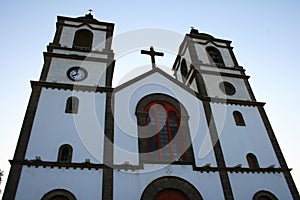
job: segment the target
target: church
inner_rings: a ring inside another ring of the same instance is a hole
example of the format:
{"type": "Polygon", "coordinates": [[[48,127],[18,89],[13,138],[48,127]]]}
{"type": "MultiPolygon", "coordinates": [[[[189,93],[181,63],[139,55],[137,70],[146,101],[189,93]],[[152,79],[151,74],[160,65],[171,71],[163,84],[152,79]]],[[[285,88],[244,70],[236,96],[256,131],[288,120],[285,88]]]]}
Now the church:
{"type": "Polygon", "coordinates": [[[147,56],[151,58],[152,69],[114,88],[112,84],[115,66],[119,64],[112,49],[114,24],[96,20],[90,12],[84,16],[75,18],[58,16],[55,35],[44,54],[44,64],[38,81],[31,81],[32,91],[24,119],[14,156],[10,161],[11,167],[2,200],[126,200],[266,200],[293,200],[300,199],[297,189],[264,109],[264,103],[257,101],[249,83],[249,77],[238,63],[230,41],[217,38],[193,28],[185,36],[179,47],[172,68],[172,76],[156,66],[155,58],[165,54],[155,50],[156,46],[141,50],[141,56],[147,56]]]}

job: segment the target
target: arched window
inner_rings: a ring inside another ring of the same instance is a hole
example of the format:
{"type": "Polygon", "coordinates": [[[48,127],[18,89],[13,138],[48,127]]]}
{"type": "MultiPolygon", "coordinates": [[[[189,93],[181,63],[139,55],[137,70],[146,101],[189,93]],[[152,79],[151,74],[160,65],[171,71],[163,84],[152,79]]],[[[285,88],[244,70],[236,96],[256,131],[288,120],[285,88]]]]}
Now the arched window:
{"type": "Polygon", "coordinates": [[[262,190],[258,192],[254,195],[253,200],[278,200],[278,199],[275,195],[270,192],[262,190]]]}
{"type": "Polygon", "coordinates": [[[141,163],[165,163],[180,162],[188,164],[192,164],[195,163],[188,123],[189,116],[186,110],[182,104],[172,97],[162,94],[151,94],[142,98],[139,102],[136,108],[136,112],[139,138],[139,155],[141,163]]]}
{"type": "Polygon", "coordinates": [[[184,147],[182,136],[179,130],[180,123],[179,122],[179,115],[177,110],[171,105],[165,102],[156,101],[151,103],[145,108],[145,113],[146,111],[148,116],[147,119],[148,123],[147,130],[147,147],[149,152],[153,152],[153,154],[149,154],[151,160],[156,160],[173,161],[171,160],[183,161],[185,160],[184,147]]]}
{"type": "Polygon", "coordinates": [[[242,114],[238,111],[234,111],[233,114],[234,119],[237,126],[245,126],[245,122],[242,114]]]}
{"type": "Polygon", "coordinates": [[[79,99],[76,97],[72,96],[67,99],[65,112],[67,113],[71,113],[76,114],[78,113],[79,99]]]}
{"type": "Polygon", "coordinates": [[[247,157],[248,164],[250,169],[258,169],[259,167],[258,161],[255,155],[251,153],[248,153],[246,157],[247,157]]]}
{"type": "Polygon", "coordinates": [[[188,71],[186,61],[185,59],[182,59],[181,64],[180,70],[181,72],[182,78],[183,76],[183,81],[185,81],[186,75],[187,77],[188,71]]]}
{"type": "Polygon", "coordinates": [[[76,200],[75,196],[70,192],[66,190],[62,189],[57,189],[53,190],[45,194],[41,199],[42,200],[76,200]]]}
{"type": "Polygon", "coordinates": [[[222,57],[221,54],[218,49],[217,49],[214,47],[210,46],[206,48],[207,53],[208,53],[210,58],[214,64],[218,67],[224,67],[225,65],[222,57]]]}
{"type": "Polygon", "coordinates": [[[71,146],[67,144],[62,145],[59,149],[58,156],[58,162],[71,162],[72,158],[72,152],[73,150],[71,146]]]}
{"type": "Polygon", "coordinates": [[[80,29],[75,32],[75,35],[73,43],[73,48],[79,49],[82,50],[91,50],[92,46],[93,37],[93,33],[89,30],[85,29],[80,29]]]}

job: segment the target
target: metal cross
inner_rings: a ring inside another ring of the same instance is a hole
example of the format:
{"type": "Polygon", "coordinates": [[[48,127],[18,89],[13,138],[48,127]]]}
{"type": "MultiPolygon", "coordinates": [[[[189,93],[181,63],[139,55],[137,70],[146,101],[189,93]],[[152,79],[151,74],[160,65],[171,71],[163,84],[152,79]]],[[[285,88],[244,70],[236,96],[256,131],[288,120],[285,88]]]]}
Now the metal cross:
{"type": "Polygon", "coordinates": [[[141,54],[145,54],[150,55],[151,59],[152,67],[154,69],[156,68],[155,61],[155,56],[164,56],[164,53],[160,52],[155,52],[153,47],[151,45],[150,50],[151,51],[141,50],[141,54]]]}
{"type": "Polygon", "coordinates": [[[87,10],[89,11],[89,14],[91,14],[93,10],[91,9],[87,10]]]}

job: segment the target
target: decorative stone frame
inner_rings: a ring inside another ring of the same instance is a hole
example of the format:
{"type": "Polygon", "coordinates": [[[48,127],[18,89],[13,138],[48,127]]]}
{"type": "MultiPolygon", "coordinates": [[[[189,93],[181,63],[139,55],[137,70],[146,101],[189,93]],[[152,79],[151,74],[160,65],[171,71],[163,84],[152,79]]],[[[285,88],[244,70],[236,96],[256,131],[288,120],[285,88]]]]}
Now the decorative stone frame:
{"type": "Polygon", "coordinates": [[[246,126],[245,121],[241,112],[235,110],[234,112],[233,110],[233,115],[235,122],[236,125],[239,126],[246,126]]]}
{"type": "Polygon", "coordinates": [[[141,196],[141,200],[153,200],[156,195],[161,191],[162,191],[166,189],[174,189],[179,191],[185,194],[188,198],[188,199],[199,200],[203,200],[202,196],[201,195],[197,189],[190,183],[183,179],[177,177],[165,176],[167,177],[162,177],[157,179],[153,181],[146,187],[141,196]]]}
{"type": "Polygon", "coordinates": [[[258,191],[253,197],[253,200],[259,200],[261,196],[262,197],[267,197],[271,199],[272,200],[278,200],[278,199],[275,195],[270,192],[264,190],[260,190],[262,191],[258,191]]]}
{"type": "Polygon", "coordinates": [[[76,49],[84,50],[89,51],[92,49],[93,39],[93,32],[87,29],[80,29],[76,31],[75,34],[73,42],[73,48],[76,49]],[[82,41],[79,41],[84,38],[85,40],[84,42],[88,44],[82,45],[82,41]]]}
{"type": "Polygon", "coordinates": [[[72,146],[68,144],[63,144],[65,145],[60,146],[58,153],[58,157],[57,162],[64,163],[71,163],[72,159],[73,150],[72,146]],[[62,156],[63,152],[67,147],[68,152],[68,156],[67,160],[62,160],[62,156]]]}
{"type": "MultiPolygon", "coordinates": [[[[186,110],[182,104],[174,98],[164,94],[155,94],[151,94],[144,97],[139,101],[136,108],[136,112],[138,128],[139,141],[138,142],[140,155],[139,153],[140,162],[145,163],[152,163],[144,154],[148,152],[147,147],[147,140],[144,138],[147,138],[146,131],[145,127],[147,126],[147,120],[148,114],[144,110],[148,104],[152,102],[157,101],[165,102],[171,105],[178,111],[180,124],[179,130],[183,135],[183,143],[186,150],[185,151],[186,161],[174,161],[175,163],[186,164],[195,164],[190,133],[188,123],[189,116],[186,110]]],[[[167,163],[163,161],[159,161],[159,163],[167,163]]],[[[156,163],[158,161],[152,161],[156,163]]]]}
{"type": "Polygon", "coordinates": [[[208,55],[210,62],[214,64],[217,67],[225,67],[225,64],[222,56],[219,50],[216,48],[212,46],[208,46],[207,48],[206,46],[206,51],[208,55]],[[217,62],[212,58],[212,54],[216,54],[214,55],[217,56],[217,62]]]}
{"type": "Polygon", "coordinates": [[[53,198],[60,196],[67,198],[69,200],[76,200],[75,196],[70,192],[66,190],[62,189],[56,189],[54,190],[53,190],[45,194],[41,199],[42,200],[51,200],[53,198]]]}
{"type": "Polygon", "coordinates": [[[73,114],[77,114],[78,112],[79,104],[79,100],[78,98],[74,96],[70,96],[67,100],[66,102],[65,113],[73,114]]]}

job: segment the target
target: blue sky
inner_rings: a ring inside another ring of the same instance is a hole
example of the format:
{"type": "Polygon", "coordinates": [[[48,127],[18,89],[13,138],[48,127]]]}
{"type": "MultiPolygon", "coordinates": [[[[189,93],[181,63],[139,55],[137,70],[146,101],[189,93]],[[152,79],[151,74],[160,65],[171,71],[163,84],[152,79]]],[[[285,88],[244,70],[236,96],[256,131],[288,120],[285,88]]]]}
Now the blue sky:
{"type": "MultiPolygon", "coordinates": [[[[81,1],[77,0],[25,1],[18,0],[12,1],[2,0],[0,10],[1,27],[0,36],[0,53],[1,57],[0,66],[2,74],[0,81],[2,100],[1,106],[0,159],[0,168],[5,171],[6,176],[9,171],[8,159],[12,159],[25,112],[31,91],[30,80],[38,80],[43,64],[43,57],[42,52],[46,51],[46,46],[53,40],[57,15],[76,17],[86,14],[88,9],[92,8],[94,17],[101,20],[115,23],[115,35],[120,35],[133,30],[147,28],[156,28],[170,30],[180,34],[188,33],[191,26],[216,37],[233,41],[234,52],[240,65],[246,69],[246,73],[251,76],[250,83],[258,101],[267,102],[265,108],[289,167],[293,169],[292,174],[299,190],[300,186],[300,166],[299,153],[300,129],[298,125],[300,109],[297,101],[300,97],[299,90],[300,54],[298,49],[300,45],[300,28],[299,24],[300,16],[300,1],[296,0],[281,1],[277,0],[254,1],[214,0],[210,1],[196,0],[181,1],[177,2],[168,0],[163,1],[155,0],[146,2],[140,1],[99,1],[93,0],[81,1]]],[[[156,62],[164,62],[162,57],[156,62]]],[[[116,70],[121,70],[117,63],[116,70]]],[[[6,184],[2,182],[1,189],[6,184]]]]}

